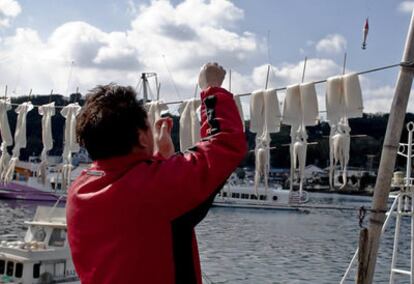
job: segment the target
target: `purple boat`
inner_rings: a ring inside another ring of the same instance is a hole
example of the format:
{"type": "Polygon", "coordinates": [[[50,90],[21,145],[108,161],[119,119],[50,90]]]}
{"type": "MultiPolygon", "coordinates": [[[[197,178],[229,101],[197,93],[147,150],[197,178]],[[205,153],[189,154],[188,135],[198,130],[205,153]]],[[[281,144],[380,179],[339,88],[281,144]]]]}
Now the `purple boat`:
{"type": "Polygon", "coordinates": [[[66,193],[62,190],[57,190],[53,191],[44,189],[44,190],[27,185],[15,182],[11,182],[11,183],[0,185],[0,199],[15,199],[19,200],[42,201],[47,201],[54,202],[59,199],[62,201],[66,201],[66,193]]]}
{"type": "MultiPolygon", "coordinates": [[[[62,188],[60,174],[57,172],[49,172],[44,183],[36,176],[35,171],[25,169],[24,171],[16,171],[16,175],[12,182],[4,184],[0,184],[0,199],[7,199],[24,200],[37,201],[56,202],[57,200],[66,201],[66,190],[62,188]]],[[[72,170],[71,175],[71,180],[74,180],[79,175],[81,171],[88,167],[90,165],[81,165],[72,170]]]]}

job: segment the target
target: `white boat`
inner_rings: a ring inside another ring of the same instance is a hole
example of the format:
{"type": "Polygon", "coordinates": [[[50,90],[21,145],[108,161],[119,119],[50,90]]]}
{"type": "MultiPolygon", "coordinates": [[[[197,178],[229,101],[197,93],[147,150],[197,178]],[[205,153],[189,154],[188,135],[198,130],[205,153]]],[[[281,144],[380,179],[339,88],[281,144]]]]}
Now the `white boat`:
{"type": "Polygon", "coordinates": [[[246,184],[236,184],[228,182],[216,196],[213,203],[214,206],[225,207],[250,208],[267,209],[293,210],[297,210],[296,206],[308,202],[309,198],[308,192],[304,191],[300,195],[299,191],[291,191],[282,189],[282,185],[275,185],[267,190],[263,187],[259,187],[257,194],[254,189],[254,185],[246,184]]]}
{"type": "Polygon", "coordinates": [[[66,221],[65,208],[38,206],[33,220],[24,223],[29,226],[23,241],[16,240],[16,235],[9,235],[0,237],[0,269],[0,283],[30,284],[41,283],[52,283],[81,284],[75,270],[71,257],[69,245],[67,239],[66,221]]]}

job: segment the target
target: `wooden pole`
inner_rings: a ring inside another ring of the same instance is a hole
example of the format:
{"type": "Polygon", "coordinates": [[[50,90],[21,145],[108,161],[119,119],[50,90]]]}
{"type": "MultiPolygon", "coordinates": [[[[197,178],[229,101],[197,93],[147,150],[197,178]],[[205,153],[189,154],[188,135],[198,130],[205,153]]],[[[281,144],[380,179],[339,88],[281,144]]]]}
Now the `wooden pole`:
{"type": "MultiPolygon", "coordinates": [[[[385,214],[389,197],[390,187],[395,164],[398,147],[403,126],[413,78],[413,74],[414,68],[402,63],[399,74],[392,103],[386,132],[382,152],[374,193],[372,204],[372,213],[370,216],[368,237],[368,241],[366,245],[368,256],[366,265],[366,269],[361,269],[361,273],[364,272],[366,276],[361,284],[369,284],[373,283],[376,261],[380,242],[381,231],[385,218],[385,214]]],[[[402,59],[403,63],[412,63],[414,59],[414,11],[413,11],[405,46],[403,57],[402,59]]]]}
{"type": "Polygon", "coordinates": [[[307,61],[307,57],[305,57],[304,61],[303,70],[302,74],[301,83],[304,83],[306,70],[307,61]]]}
{"type": "Polygon", "coordinates": [[[367,228],[363,228],[360,232],[359,244],[358,257],[358,269],[356,277],[356,284],[363,284],[365,280],[366,276],[365,271],[366,273],[367,256],[368,256],[366,248],[367,248],[368,236],[368,230],[367,228]]]}
{"type": "Polygon", "coordinates": [[[347,54],[345,51],[344,56],[343,63],[343,67],[342,74],[344,75],[346,71],[347,56],[347,54]]]}
{"type": "Polygon", "coordinates": [[[268,87],[269,78],[270,70],[270,64],[268,64],[267,72],[265,85],[265,89],[269,88],[268,87]]]}
{"type": "Polygon", "coordinates": [[[196,83],[195,86],[194,94],[194,98],[197,98],[198,92],[198,83],[196,83]]]}

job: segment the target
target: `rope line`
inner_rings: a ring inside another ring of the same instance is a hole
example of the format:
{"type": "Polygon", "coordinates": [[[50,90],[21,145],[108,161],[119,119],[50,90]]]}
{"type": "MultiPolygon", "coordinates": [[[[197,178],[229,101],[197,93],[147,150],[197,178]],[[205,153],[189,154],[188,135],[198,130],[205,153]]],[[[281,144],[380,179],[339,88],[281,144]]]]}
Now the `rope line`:
{"type": "MultiPolygon", "coordinates": [[[[410,62],[403,62],[395,64],[389,65],[388,65],[376,68],[366,70],[355,73],[358,75],[361,75],[380,71],[397,67],[401,66],[402,67],[412,67],[414,63],[410,62]]],[[[323,80],[316,81],[312,82],[315,84],[319,84],[327,82],[327,78],[323,80]]],[[[167,104],[179,104],[183,102],[184,101],[171,101],[166,103],[167,104]]],[[[287,85],[283,87],[275,88],[276,91],[280,91],[285,90],[287,89],[287,85]]],[[[236,94],[241,97],[249,96],[252,94],[250,93],[245,93],[241,94],[236,94]]],[[[274,74],[273,66],[271,66],[271,68],[274,74]]],[[[318,111],[321,113],[327,112],[325,111],[318,111]]]]}
{"type": "MultiPolygon", "coordinates": [[[[399,66],[403,66],[404,63],[397,63],[399,64],[394,64],[367,70],[361,71],[356,73],[357,75],[361,75],[371,73],[380,71],[392,68],[394,68],[399,66]]],[[[318,84],[327,82],[327,78],[323,80],[315,81],[312,83],[317,84],[318,84]]],[[[275,88],[276,91],[280,91],[285,90],[287,89],[287,85],[283,87],[275,88]]],[[[238,96],[248,96],[252,94],[250,93],[246,93],[242,94],[238,94],[238,96]]]]}
{"type": "MultiPolygon", "coordinates": [[[[397,67],[408,68],[413,68],[414,66],[414,62],[401,62],[401,63],[389,65],[362,71],[356,73],[357,75],[361,75],[380,71],[397,67]]],[[[166,102],[165,104],[169,105],[180,104],[184,102],[184,100],[182,100],[176,87],[172,77],[171,78],[174,86],[176,90],[177,94],[180,98],[180,100],[166,102]]],[[[325,83],[328,80],[327,79],[316,81],[312,82],[315,84],[325,83]]],[[[283,87],[275,88],[276,91],[280,91],[288,89],[286,85],[285,87],[283,87]]],[[[241,97],[252,95],[251,94],[251,93],[245,93],[241,94],[236,94],[241,97]]],[[[57,109],[64,108],[64,106],[56,106],[57,109]]],[[[16,103],[11,103],[11,105],[16,106],[20,105],[16,103]]],[[[38,107],[42,105],[33,105],[34,107],[38,107]]],[[[327,111],[318,111],[322,113],[327,111]]],[[[167,69],[168,71],[168,67],[166,65],[167,69]]]]}

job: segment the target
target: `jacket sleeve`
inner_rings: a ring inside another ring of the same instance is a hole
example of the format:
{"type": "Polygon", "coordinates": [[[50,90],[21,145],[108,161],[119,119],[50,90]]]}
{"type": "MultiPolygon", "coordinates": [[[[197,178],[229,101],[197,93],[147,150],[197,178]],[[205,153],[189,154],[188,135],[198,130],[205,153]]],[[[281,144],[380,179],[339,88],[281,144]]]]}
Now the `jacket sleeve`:
{"type": "Polygon", "coordinates": [[[210,199],[217,191],[239,164],[246,154],[247,147],[241,119],[232,94],[221,88],[213,87],[201,93],[202,106],[201,111],[201,141],[184,153],[177,154],[167,160],[161,161],[155,165],[158,169],[153,171],[158,175],[154,178],[164,186],[154,188],[161,210],[173,218],[180,216],[185,213],[196,208],[204,202],[210,199]]]}

